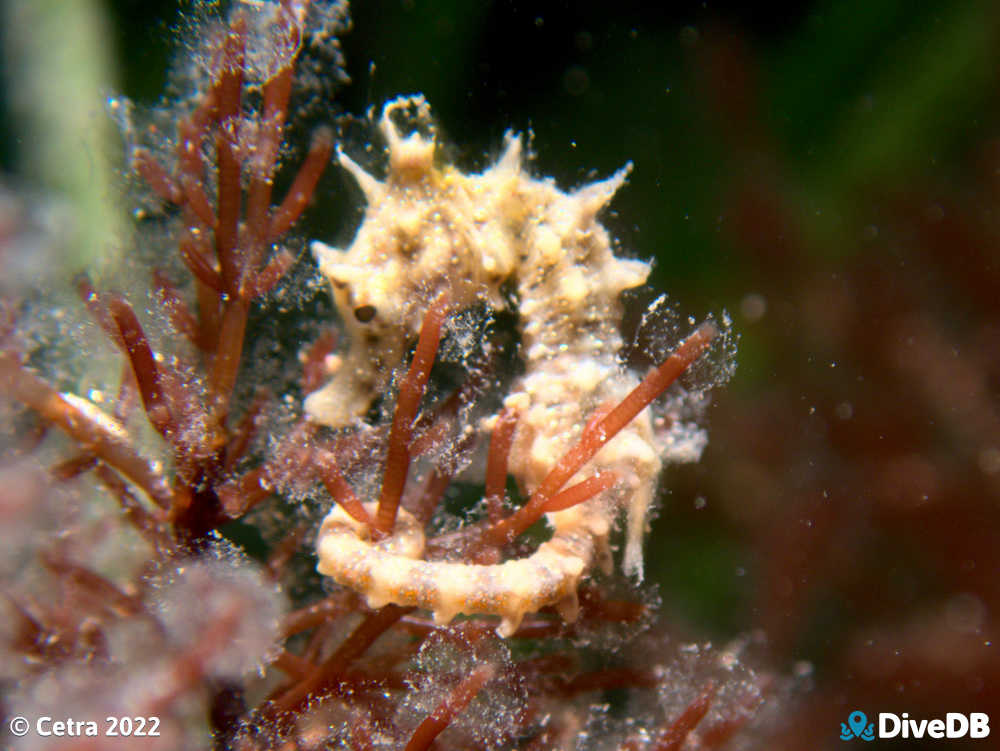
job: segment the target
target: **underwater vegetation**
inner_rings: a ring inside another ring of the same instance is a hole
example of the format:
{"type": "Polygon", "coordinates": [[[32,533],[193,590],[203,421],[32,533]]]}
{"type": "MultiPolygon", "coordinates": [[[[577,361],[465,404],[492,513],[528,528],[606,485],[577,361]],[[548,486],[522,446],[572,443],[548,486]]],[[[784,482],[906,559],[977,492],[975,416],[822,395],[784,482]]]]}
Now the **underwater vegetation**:
{"type": "Polygon", "coordinates": [[[290,140],[298,117],[345,82],[338,36],[349,24],[346,4],[290,1],[207,7],[185,36],[168,99],[144,109],[121,97],[107,101],[125,142],[124,169],[136,243],[114,268],[76,274],[77,314],[25,289],[4,297],[1,366],[10,431],[3,500],[12,542],[6,547],[7,705],[15,745],[109,747],[122,741],[173,748],[353,748],[677,747],[689,737],[718,748],[736,733],[767,733],[766,700],[785,684],[742,663],[746,639],[721,650],[698,644],[673,645],[652,627],[656,597],[642,588],[642,543],[662,463],[697,460],[706,441],[698,421],[708,389],[730,377],[734,348],[728,321],[683,324],[661,298],[643,312],[631,348],[653,362],[631,367],[624,358],[622,293],[645,283],[650,265],[617,255],[599,218],[631,168],[568,192],[529,174],[520,137],[508,133],[502,156],[477,175],[444,163],[426,99],[412,95],[385,104],[360,167],[329,125],[308,123],[304,149],[290,140]],[[314,243],[319,276],[298,228],[334,151],[363,192],[367,208],[349,249],[314,243]],[[74,361],[100,352],[101,338],[122,360],[100,377],[74,361]],[[612,532],[626,514],[623,576],[612,532]],[[610,708],[604,696],[612,691],[649,709],[610,708]],[[49,706],[68,719],[51,733],[49,706]]]}
{"type": "Polygon", "coordinates": [[[38,190],[0,194],[0,416],[0,600],[3,733],[30,717],[27,735],[4,738],[13,748],[516,749],[843,748],[842,727],[858,711],[934,719],[955,711],[999,716],[994,614],[1000,597],[1000,437],[997,293],[997,19],[988,5],[949,2],[917,11],[891,3],[829,3],[801,9],[650,9],[650,4],[355,3],[284,1],[189,4],[176,29],[124,27],[130,8],[116,5],[130,94],[107,99],[107,118],[117,126],[120,174],[91,215],[109,238],[84,262],[95,233],[74,234],[38,190]],[[167,81],[155,80],[168,46],[175,47],[167,81]]]}

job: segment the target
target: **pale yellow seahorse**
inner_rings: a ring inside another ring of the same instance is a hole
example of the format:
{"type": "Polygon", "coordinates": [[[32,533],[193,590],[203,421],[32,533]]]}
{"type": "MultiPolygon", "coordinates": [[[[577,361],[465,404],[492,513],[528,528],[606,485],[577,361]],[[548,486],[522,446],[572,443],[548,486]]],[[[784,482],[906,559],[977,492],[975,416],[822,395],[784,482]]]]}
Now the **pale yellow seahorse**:
{"type": "MultiPolygon", "coordinates": [[[[626,180],[630,163],[609,178],[566,193],[550,179],[533,178],[524,170],[521,138],[508,131],[500,159],[479,175],[435,164],[436,141],[428,105],[421,95],[395,99],[384,107],[379,125],[388,153],[388,175],[380,182],[340,150],[337,158],[362,189],[368,206],[352,245],[342,251],[314,241],[312,250],[329,282],[351,342],[345,357],[333,360],[332,381],[306,399],[305,412],[316,422],[339,428],[356,420],[385,389],[409,342],[415,338],[430,301],[445,290],[453,310],[482,305],[504,308],[500,285],[514,286],[525,370],[504,401],[520,418],[510,454],[510,473],[531,494],[558,460],[578,441],[588,417],[598,407],[619,403],[640,381],[619,363],[622,291],[644,284],[650,270],[648,263],[614,256],[610,236],[596,217],[626,180]],[[405,136],[399,121],[406,115],[412,130],[405,136]]],[[[582,504],[546,515],[554,536],[530,557],[491,566],[423,561],[423,531],[401,510],[392,539],[376,544],[350,515],[335,507],[322,526],[319,539],[320,571],[363,593],[373,606],[393,602],[431,609],[440,623],[459,613],[492,613],[503,617],[502,632],[511,634],[524,614],[554,603],[571,620],[579,578],[598,560],[608,560],[607,539],[620,506],[627,509],[625,570],[642,577],[642,539],[662,462],[696,460],[705,439],[699,431],[689,432],[684,440],[655,435],[649,410],[645,409],[579,471],[577,479],[608,469],[620,479],[616,487],[582,504]]]]}

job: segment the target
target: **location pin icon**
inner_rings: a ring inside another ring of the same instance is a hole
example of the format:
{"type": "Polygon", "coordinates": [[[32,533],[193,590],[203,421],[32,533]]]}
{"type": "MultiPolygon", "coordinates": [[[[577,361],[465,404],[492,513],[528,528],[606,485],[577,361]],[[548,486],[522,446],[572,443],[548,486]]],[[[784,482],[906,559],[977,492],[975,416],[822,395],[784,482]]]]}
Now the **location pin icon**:
{"type": "Polygon", "coordinates": [[[861,737],[867,723],[866,715],[862,711],[855,710],[848,716],[848,723],[855,735],[855,737],[861,737]]]}

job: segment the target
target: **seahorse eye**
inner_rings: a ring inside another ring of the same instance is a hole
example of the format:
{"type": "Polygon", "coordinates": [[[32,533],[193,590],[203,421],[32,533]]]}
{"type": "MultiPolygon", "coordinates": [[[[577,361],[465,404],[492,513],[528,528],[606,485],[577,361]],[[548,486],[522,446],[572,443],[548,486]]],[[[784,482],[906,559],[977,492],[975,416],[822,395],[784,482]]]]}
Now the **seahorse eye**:
{"type": "Polygon", "coordinates": [[[361,323],[368,323],[373,320],[376,314],[376,308],[371,305],[365,305],[357,308],[354,311],[355,318],[361,323]]]}

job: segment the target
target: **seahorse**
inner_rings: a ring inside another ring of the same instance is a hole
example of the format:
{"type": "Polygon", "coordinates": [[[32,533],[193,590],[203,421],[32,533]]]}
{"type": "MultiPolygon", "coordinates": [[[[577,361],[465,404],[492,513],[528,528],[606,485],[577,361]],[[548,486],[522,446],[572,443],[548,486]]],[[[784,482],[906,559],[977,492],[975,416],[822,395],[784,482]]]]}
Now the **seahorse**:
{"type": "MultiPolygon", "coordinates": [[[[650,272],[649,263],[615,256],[609,234],[596,218],[627,179],[630,162],[608,178],[567,193],[548,180],[526,174],[521,137],[508,131],[498,161],[479,174],[466,174],[451,166],[436,166],[437,139],[426,100],[420,95],[397,98],[384,106],[379,125],[388,153],[388,175],[380,182],[339,149],[338,162],[354,177],[366,200],[365,216],[351,245],[342,251],[314,241],[312,249],[347,329],[351,345],[325,387],[307,397],[304,408],[313,421],[337,428],[355,421],[384,390],[408,343],[416,337],[432,300],[446,293],[453,311],[480,305],[503,309],[502,285],[513,286],[525,369],[503,402],[519,416],[509,456],[509,471],[528,492],[533,494],[580,439],[592,413],[622,403],[640,384],[638,377],[620,364],[622,291],[643,285],[650,272]],[[406,115],[412,128],[406,135],[397,122],[406,115]]],[[[578,580],[598,561],[610,560],[607,540],[622,500],[627,508],[625,571],[642,579],[642,538],[663,460],[695,460],[705,440],[698,431],[687,441],[666,441],[656,435],[648,408],[627,421],[597,454],[572,473],[577,478],[610,470],[619,481],[615,488],[567,509],[546,514],[554,535],[528,558],[487,565],[423,561],[423,532],[413,518],[401,510],[391,538],[376,544],[358,521],[336,506],[322,525],[319,537],[319,571],[364,594],[372,606],[390,603],[418,605],[433,611],[437,622],[448,622],[457,612],[501,615],[500,633],[513,633],[524,614],[555,603],[568,621],[575,617],[578,580]]],[[[712,333],[705,327],[686,364],[704,349],[712,333]]]]}

